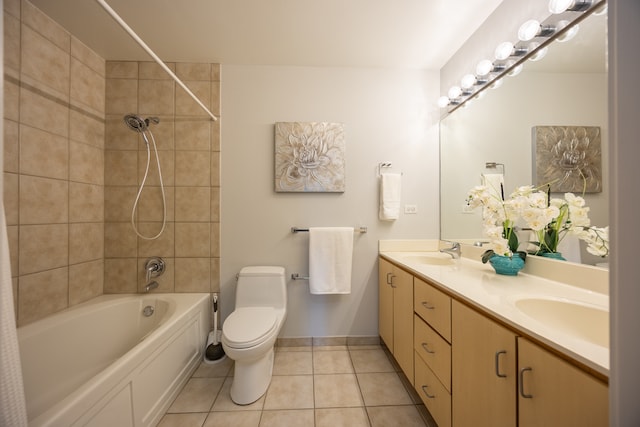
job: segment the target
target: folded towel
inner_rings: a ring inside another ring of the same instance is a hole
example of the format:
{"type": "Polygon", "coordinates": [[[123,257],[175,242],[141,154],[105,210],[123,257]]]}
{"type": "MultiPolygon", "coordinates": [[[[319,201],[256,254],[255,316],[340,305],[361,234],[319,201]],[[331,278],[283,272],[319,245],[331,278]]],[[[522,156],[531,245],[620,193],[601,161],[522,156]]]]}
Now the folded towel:
{"type": "Polygon", "coordinates": [[[496,197],[504,201],[504,175],[500,173],[498,174],[482,174],[482,182],[484,186],[488,187],[489,191],[495,194],[496,197]]]}
{"type": "Polygon", "coordinates": [[[311,294],[349,294],[351,290],[351,278],[354,231],[353,227],[315,227],[309,229],[309,285],[311,294]]]}
{"type": "Polygon", "coordinates": [[[398,219],[400,211],[401,189],[401,174],[397,173],[382,173],[380,177],[380,194],[379,219],[389,221],[398,219]]]}

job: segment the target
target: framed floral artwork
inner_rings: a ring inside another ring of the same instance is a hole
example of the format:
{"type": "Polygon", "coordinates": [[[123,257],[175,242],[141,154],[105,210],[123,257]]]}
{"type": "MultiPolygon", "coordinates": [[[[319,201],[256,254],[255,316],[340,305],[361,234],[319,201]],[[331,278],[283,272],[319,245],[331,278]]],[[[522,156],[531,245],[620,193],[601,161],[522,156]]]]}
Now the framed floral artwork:
{"type": "Polygon", "coordinates": [[[345,192],[345,148],[344,127],[342,123],[317,122],[276,122],[275,127],[275,192],[345,192]]]}
{"type": "Polygon", "coordinates": [[[591,126],[534,126],[532,130],[533,150],[533,182],[535,186],[544,186],[549,185],[552,192],[596,193],[602,191],[601,127],[591,126]]]}

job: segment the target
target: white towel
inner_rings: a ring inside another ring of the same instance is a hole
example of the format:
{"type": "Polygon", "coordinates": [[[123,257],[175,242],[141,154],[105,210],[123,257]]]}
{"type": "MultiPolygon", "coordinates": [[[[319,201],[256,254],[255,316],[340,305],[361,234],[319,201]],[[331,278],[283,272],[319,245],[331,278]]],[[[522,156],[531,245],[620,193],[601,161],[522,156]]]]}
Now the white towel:
{"type": "Polygon", "coordinates": [[[504,199],[504,175],[500,173],[498,174],[482,174],[482,182],[484,186],[488,187],[489,191],[495,194],[498,199],[504,199]]]}
{"type": "Polygon", "coordinates": [[[399,219],[401,194],[401,174],[397,173],[382,173],[380,177],[380,194],[379,219],[389,221],[399,219]]]}
{"type": "Polygon", "coordinates": [[[309,229],[309,284],[311,294],[349,294],[351,290],[351,278],[354,231],[353,227],[315,227],[309,229]]]}

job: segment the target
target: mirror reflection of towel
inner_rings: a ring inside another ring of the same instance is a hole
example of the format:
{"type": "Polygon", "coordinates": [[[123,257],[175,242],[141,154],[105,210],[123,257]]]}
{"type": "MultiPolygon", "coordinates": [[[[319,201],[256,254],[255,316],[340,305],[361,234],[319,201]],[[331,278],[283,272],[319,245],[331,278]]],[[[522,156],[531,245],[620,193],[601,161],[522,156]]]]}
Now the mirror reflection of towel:
{"type": "Polygon", "coordinates": [[[497,198],[504,201],[504,175],[500,173],[498,174],[482,174],[482,184],[488,188],[490,192],[494,193],[497,198]]]}
{"type": "Polygon", "coordinates": [[[402,175],[398,173],[382,173],[380,177],[380,196],[379,219],[389,221],[395,220],[399,218],[401,193],[401,179],[402,175]]]}

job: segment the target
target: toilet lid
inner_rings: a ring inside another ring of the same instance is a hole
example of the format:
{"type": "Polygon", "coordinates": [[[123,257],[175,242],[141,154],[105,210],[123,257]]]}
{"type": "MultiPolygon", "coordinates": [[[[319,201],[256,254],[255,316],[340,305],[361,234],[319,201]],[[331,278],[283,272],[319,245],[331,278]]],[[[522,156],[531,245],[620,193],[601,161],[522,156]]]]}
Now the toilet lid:
{"type": "Polygon", "coordinates": [[[225,321],[223,327],[223,337],[225,340],[225,344],[235,348],[246,348],[254,346],[263,341],[276,326],[277,315],[275,309],[270,307],[245,307],[237,308],[225,321]]]}

